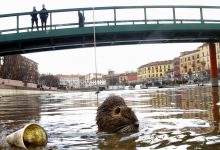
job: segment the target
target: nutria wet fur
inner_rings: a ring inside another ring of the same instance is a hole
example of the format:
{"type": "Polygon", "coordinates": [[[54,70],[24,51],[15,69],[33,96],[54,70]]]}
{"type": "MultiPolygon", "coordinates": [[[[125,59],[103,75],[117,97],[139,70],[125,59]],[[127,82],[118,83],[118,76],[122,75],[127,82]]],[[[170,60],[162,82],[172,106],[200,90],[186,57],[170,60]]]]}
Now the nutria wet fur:
{"type": "Polygon", "coordinates": [[[129,106],[128,108],[123,98],[122,97],[113,95],[106,98],[106,99],[102,104],[102,105],[98,107],[96,119],[96,122],[98,126],[99,131],[104,132],[113,133],[117,132],[124,133],[137,132],[139,127],[138,119],[137,118],[135,114],[129,106]]]}

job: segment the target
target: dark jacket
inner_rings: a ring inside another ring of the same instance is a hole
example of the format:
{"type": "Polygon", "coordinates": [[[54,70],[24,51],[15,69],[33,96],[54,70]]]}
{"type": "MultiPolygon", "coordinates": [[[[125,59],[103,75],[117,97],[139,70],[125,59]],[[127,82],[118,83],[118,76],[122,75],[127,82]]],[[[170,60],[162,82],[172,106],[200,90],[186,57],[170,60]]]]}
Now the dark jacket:
{"type": "Polygon", "coordinates": [[[82,13],[80,13],[82,12],[78,13],[79,18],[79,22],[82,23],[83,23],[85,19],[82,13]]]}
{"type": "Polygon", "coordinates": [[[31,16],[33,21],[38,20],[38,16],[37,18],[38,13],[33,13],[37,11],[35,10],[33,10],[31,16]]]}
{"type": "Polygon", "coordinates": [[[43,8],[40,13],[40,16],[41,20],[45,21],[45,19],[46,21],[48,17],[48,13],[46,9],[44,8],[43,8]]]}

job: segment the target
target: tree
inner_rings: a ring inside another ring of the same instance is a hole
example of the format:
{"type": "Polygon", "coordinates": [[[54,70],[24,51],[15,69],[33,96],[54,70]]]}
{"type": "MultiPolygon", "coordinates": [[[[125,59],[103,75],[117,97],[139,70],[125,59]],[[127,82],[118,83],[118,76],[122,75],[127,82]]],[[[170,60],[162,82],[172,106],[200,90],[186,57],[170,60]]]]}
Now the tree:
{"type": "Polygon", "coordinates": [[[201,61],[202,69],[201,73],[202,71],[201,75],[203,75],[200,77],[204,78],[205,76],[205,68],[206,62],[205,61],[201,61]]]}
{"type": "Polygon", "coordinates": [[[206,62],[205,61],[201,61],[201,63],[203,71],[205,70],[205,69],[206,62]]]}
{"type": "Polygon", "coordinates": [[[125,78],[122,82],[122,86],[123,85],[127,86],[128,84],[126,79],[125,78]]]}
{"type": "Polygon", "coordinates": [[[196,66],[195,62],[193,62],[192,67],[193,67],[193,71],[195,71],[195,79],[196,77],[196,68],[195,70],[196,66]]]}
{"type": "Polygon", "coordinates": [[[188,72],[189,78],[191,78],[192,74],[191,68],[188,72]]]}
{"type": "Polygon", "coordinates": [[[20,55],[8,55],[10,56],[5,56],[1,59],[3,59],[3,63],[1,67],[1,77],[7,79],[18,80],[22,81],[26,83],[37,83],[38,79],[38,65],[37,63],[30,60],[25,57],[24,57],[20,55]]]}
{"type": "Polygon", "coordinates": [[[58,77],[55,76],[51,74],[42,74],[41,76],[40,74],[39,81],[40,86],[41,85],[45,85],[49,87],[58,87],[59,83],[59,81],[58,77]]]}

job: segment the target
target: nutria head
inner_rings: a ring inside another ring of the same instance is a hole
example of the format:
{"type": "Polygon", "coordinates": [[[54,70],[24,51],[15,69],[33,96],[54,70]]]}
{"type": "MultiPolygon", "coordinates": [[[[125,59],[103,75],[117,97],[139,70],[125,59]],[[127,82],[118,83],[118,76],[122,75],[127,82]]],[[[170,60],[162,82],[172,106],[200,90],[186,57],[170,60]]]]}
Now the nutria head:
{"type": "Polygon", "coordinates": [[[137,132],[139,127],[138,119],[137,118],[135,114],[130,107],[127,107],[123,98],[118,96],[112,95],[114,96],[110,96],[101,104],[103,105],[99,106],[97,111],[96,122],[98,126],[99,131],[107,132],[112,133],[118,132],[123,133],[137,132]]]}

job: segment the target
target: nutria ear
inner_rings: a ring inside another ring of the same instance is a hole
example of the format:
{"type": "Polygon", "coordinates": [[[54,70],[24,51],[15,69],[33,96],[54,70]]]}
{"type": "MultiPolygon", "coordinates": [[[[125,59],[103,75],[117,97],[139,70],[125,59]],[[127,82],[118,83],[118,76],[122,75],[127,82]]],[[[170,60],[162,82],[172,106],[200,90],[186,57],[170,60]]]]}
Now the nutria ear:
{"type": "Polygon", "coordinates": [[[116,107],[114,110],[114,114],[116,115],[120,113],[121,109],[120,107],[116,107]]]}

